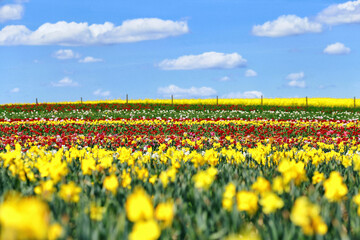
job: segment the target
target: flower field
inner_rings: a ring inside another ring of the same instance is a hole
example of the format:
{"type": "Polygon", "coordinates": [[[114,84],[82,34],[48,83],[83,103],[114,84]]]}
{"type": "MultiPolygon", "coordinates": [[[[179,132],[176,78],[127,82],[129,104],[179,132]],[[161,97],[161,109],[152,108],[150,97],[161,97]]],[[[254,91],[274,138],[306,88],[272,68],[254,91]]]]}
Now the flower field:
{"type": "Polygon", "coordinates": [[[106,103],[15,105],[1,105],[0,111],[0,239],[277,239],[360,239],[360,144],[360,109],[351,106],[326,103],[308,107],[285,105],[223,105],[144,103],[106,103]]]}

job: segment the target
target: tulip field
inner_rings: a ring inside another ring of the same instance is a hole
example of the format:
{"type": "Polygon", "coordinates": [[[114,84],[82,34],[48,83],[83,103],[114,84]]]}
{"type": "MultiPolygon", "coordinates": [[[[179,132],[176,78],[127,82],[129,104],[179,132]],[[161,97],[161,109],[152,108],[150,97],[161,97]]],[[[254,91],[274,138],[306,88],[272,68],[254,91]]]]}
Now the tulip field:
{"type": "Polygon", "coordinates": [[[360,109],[345,101],[342,106],[336,99],[329,99],[308,105],[278,104],[274,100],[271,105],[242,104],[228,100],[223,104],[211,104],[188,100],[173,104],[161,101],[130,103],[106,101],[102,102],[0,105],[0,239],[204,239],[360,239],[360,109]]]}

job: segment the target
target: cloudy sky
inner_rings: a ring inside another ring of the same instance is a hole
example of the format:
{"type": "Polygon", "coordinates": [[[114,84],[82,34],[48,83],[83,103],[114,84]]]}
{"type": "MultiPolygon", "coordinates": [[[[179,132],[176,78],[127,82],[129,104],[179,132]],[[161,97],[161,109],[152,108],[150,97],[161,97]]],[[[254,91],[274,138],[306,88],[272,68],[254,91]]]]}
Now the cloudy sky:
{"type": "Polygon", "coordinates": [[[212,98],[217,96],[223,98],[286,97],[360,97],[360,1],[298,0],[184,0],[180,1],[158,0],[105,1],[85,0],[46,0],[0,0],[0,103],[34,102],[36,98],[43,102],[86,100],[125,98],[127,93],[131,99],[150,98],[169,98],[172,94],[178,98],[212,98]]]}

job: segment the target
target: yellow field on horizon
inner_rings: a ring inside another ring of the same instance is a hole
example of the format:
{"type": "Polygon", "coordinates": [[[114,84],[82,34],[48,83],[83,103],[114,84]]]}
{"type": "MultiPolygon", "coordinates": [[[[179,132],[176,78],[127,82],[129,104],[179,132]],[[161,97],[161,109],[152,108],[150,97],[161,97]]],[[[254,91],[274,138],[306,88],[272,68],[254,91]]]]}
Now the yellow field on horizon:
{"type": "MultiPolygon", "coordinates": [[[[354,107],[360,106],[359,99],[349,98],[281,98],[263,98],[263,101],[259,98],[247,99],[220,99],[174,99],[173,101],[170,99],[129,99],[128,102],[130,104],[177,104],[175,105],[187,104],[196,105],[194,104],[213,105],[217,104],[222,105],[245,105],[256,106],[260,105],[273,106],[302,106],[325,107],[354,107]]],[[[83,101],[82,104],[93,104],[106,103],[110,104],[115,103],[123,104],[127,103],[126,99],[115,99],[113,100],[105,100],[83,101]]],[[[75,101],[73,102],[39,102],[39,104],[81,104],[81,101],[75,101]]],[[[15,103],[13,104],[0,104],[3,105],[32,105],[36,103],[15,103]]]]}

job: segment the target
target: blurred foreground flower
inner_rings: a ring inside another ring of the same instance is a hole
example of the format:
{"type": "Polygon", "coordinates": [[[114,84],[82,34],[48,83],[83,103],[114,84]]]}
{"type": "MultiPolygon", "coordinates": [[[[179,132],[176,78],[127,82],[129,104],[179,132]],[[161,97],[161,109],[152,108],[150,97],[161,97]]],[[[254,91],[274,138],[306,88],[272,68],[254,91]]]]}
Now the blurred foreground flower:
{"type": "Polygon", "coordinates": [[[0,239],[8,240],[15,239],[44,239],[48,238],[49,224],[49,218],[50,216],[49,209],[46,203],[34,197],[24,198],[16,195],[12,195],[7,198],[0,206],[0,220],[1,232],[0,239]]]}
{"type": "Polygon", "coordinates": [[[283,179],[285,184],[289,184],[293,180],[297,186],[298,185],[302,182],[307,180],[305,167],[305,163],[303,162],[297,162],[293,160],[290,161],[289,159],[282,159],[278,167],[278,171],[283,174],[283,179]]]}
{"type": "Polygon", "coordinates": [[[125,205],[126,212],[127,216],[130,221],[135,222],[143,220],[148,220],[153,218],[153,213],[154,211],[152,203],[150,198],[145,191],[141,188],[136,188],[132,194],[127,198],[125,205]]]}
{"type": "Polygon", "coordinates": [[[360,193],[359,193],[353,197],[353,200],[358,207],[357,212],[357,213],[360,217],[360,193]]]}
{"type": "Polygon", "coordinates": [[[290,190],[290,186],[285,184],[282,176],[278,176],[274,178],[273,181],[272,187],[273,191],[277,193],[278,194],[283,194],[285,192],[289,192],[290,190]]]}
{"type": "Polygon", "coordinates": [[[115,194],[119,185],[119,183],[117,177],[114,175],[110,175],[112,176],[107,176],[104,180],[103,184],[105,189],[110,191],[111,192],[113,193],[111,194],[115,194]]]}
{"type": "Polygon", "coordinates": [[[315,233],[321,235],[326,234],[327,230],[327,226],[324,222],[320,215],[320,207],[312,203],[304,196],[297,199],[294,204],[290,217],[292,222],[296,225],[300,226],[306,235],[312,235],[315,233]]]}
{"type": "Polygon", "coordinates": [[[55,240],[59,238],[63,233],[63,229],[60,224],[56,223],[52,225],[51,225],[49,229],[48,238],[50,240],[55,240]]]}
{"type": "Polygon", "coordinates": [[[103,217],[104,211],[105,213],[105,208],[100,206],[98,206],[94,203],[92,203],[90,207],[90,219],[96,221],[101,221],[103,217]]]}
{"type": "Polygon", "coordinates": [[[258,209],[258,197],[256,193],[247,191],[241,191],[237,193],[236,197],[237,203],[237,207],[239,211],[245,211],[249,213],[250,214],[254,214],[258,209]]]}
{"type": "Polygon", "coordinates": [[[48,180],[46,181],[40,182],[40,185],[35,187],[34,190],[34,191],[37,195],[41,195],[44,199],[49,200],[51,199],[52,195],[56,189],[55,190],[54,183],[52,180],[48,180]]]}
{"type": "Polygon", "coordinates": [[[236,188],[234,184],[233,183],[229,183],[225,188],[225,190],[223,194],[222,205],[226,210],[231,211],[233,207],[233,199],[236,193],[236,188]]]}
{"type": "Polygon", "coordinates": [[[281,209],[284,205],[284,204],[283,200],[274,193],[270,192],[269,192],[265,194],[261,197],[260,204],[263,208],[263,212],[266,214],[269,214],[276,211],[277,209],[281,209]]]}
{"type": "Polygon", "coordinates": [[[136,222],[134,226],[133,227],[132,231],[129,236],[129,240],[154,240],[159,238],[161,233],[160,227],[159,227],[158,223],[154,220],[149,220],[147,221],[142,221],[136,222]]]}
{"type": "Polygon", "coordinates": [[[81,192],[81,188],[77,186],[76,185],[74,182],[70,182],[70,183],[62,185],[60,191],[59,190],[59,195],[64,201],[69,202],[73,202],[77,203],[79,200],[80,199],[79,194],[81,192]]]}
{"type": "Polygon", "coordinates": [[[257,230],[251,225],[247,225],[239,234],[231,234],[224,239],[226,240],[261,240],[261,238],[257,230]]]}
{"type": "Polygon", "coordinates": [[[260,194],[263,194],[271,190],[271,186],[269,181],[262,177],[258,177],[256,181],[256,182],[253,183],[251,187],[254,191],[260,194]]]}
{"type": "Polygon", "coordinates": [[[345,196],[348,192],[348,188],[347,187],[343,182],[342,176],[338,172],[334,171],[330,173],[330,177],[324,183],[325,193],[325,197],[332,202],[341,201],[345,196]]]}
{"type": "Polygon", "coordinates": [[[212,167],[211,167],[207,169],[208,170],[198,172],[197,174],[193,176],[193,179],[195,183],[195,187],[199,189],[203,189],[207,190],[211,185],[215,179],[215,175],[216,176],[218,172],[216,168],[212,167]]]}
{"type": "Polygon", "coordinates": [[[173,220],[174,214],[174,205],[172,202],[169,202],[165,203],[159,203],[155,210],[155,217],[156,219],[164,222],[164,226],[166,227],[171,225],[173,220]]]}
{"type": "Polygon", "coordinates": [[[323,173],[321,173],[317,171],[316,170],[312,178],[312,183],[315,184],[322,182],[325,178],[323,173]]]}

